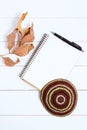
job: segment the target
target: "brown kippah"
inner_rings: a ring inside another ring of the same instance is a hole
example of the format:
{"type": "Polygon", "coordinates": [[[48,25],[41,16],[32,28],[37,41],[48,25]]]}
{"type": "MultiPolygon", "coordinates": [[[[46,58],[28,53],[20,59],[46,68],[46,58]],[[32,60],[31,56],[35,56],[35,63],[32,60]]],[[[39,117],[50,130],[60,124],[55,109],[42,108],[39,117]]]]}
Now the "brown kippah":
{"type": "Polygon", "coordinates": [[[40,95],[40,97],[44,107],[45,107],[47,111],[54,115],[59,116],[65,116],[70,114],[74,109],[76,105],[77,101],[77,92],[74,85],[69,81],[65,79],[55,79],[57,80],[53,80],[47,83],[42,89],[40,95]]]}

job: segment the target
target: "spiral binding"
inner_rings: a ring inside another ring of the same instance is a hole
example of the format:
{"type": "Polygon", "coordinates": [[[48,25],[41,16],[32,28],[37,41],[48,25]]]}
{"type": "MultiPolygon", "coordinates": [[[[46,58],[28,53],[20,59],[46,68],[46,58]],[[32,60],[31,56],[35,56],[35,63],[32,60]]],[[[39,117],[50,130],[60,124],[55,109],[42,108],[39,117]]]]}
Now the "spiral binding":
{"type": "Polygon", "coordinates": [[[49,35],[45,33],[45,35],[44,33],[36,48],[27,62],[24,67],[19,76],[22,80],[24,76],[27,71],[34,60],[43,46],[44,44],[47,40],[49,36],[49,35]]]}

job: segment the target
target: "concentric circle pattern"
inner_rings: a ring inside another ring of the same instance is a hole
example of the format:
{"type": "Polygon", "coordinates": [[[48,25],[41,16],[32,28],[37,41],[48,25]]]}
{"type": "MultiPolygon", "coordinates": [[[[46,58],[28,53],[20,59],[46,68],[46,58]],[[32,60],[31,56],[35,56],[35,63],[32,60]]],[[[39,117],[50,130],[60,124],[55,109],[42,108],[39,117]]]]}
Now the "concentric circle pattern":
{"type": "Polygon", "coordinates": [[[77,92],[74,85],[69,81],[65,79],[57,79],[53,80],[47,83],[42,89],[40,95],[41,100],[44,106],[47,110],[49,112],[54,115],[59,116],[65,116],[70,114],[74,109],[76,105],[77,101],[77,92]]]}

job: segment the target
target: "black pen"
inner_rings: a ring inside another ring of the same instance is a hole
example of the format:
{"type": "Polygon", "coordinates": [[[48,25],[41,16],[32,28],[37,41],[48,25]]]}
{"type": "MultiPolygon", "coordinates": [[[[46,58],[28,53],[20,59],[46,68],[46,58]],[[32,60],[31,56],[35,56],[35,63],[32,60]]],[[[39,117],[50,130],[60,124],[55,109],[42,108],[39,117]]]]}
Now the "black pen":
{"type": "Polygon", "coordinates": [[[60,39],[73,47],[83,52],[85,52],[81,49],[83,48],[74,42],[72,42],[63,37],[56,33],[52,32],[51,31],[52,34],[60,39]]]}

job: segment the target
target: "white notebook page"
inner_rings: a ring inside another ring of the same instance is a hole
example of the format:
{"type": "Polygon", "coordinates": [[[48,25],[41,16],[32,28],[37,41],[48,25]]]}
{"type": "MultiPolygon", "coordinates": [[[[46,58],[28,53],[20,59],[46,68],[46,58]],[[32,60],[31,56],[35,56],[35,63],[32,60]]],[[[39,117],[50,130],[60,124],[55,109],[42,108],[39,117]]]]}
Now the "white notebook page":
{"type": "Polygon", "coordinates": [[[32,63],[29,67],[23,78],[28,81],[35,85],[36,86],[40,88],[42,88],[45,84],[51,80],[59,78],[67,78],[68,74],[72,68],[73,66],[76,62],[81,52],[69,45],[68,45],[64,42],[54,36],[50,35],[48,39],[43,46],[35,58],[32,63]]]}

